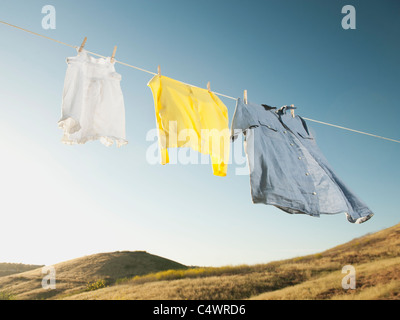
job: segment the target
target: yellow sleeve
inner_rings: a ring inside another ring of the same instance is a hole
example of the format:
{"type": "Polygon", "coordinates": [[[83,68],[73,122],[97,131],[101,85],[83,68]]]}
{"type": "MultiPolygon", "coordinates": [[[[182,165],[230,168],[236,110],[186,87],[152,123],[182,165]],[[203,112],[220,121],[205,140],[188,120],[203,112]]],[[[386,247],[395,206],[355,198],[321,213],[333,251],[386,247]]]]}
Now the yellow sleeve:
{"type": "Polygon", "coordinates": [[[223,177],[227,175],[227,171],[228,165],[222,160],[218,157],[212,156],[211,154],[211,158],[213,173],[215,176],[219,176],[223,177]]]}
{"type": "Polygon", "coordinates": [[[169,156],[168,151],[166,147],[165,136],[166,136],[162,126],[159,110],[160,112],[161,106],[162,108],[160,99],[161,93],[161,76],[156,75],[148,82],[148,86],[149,86],[153,94],[154,104],[155,108],[156,122],[158,133],[158,140],[160,153],[161,157],[161,161],[160,161],[162,165],[169,163],[169,156]]]}

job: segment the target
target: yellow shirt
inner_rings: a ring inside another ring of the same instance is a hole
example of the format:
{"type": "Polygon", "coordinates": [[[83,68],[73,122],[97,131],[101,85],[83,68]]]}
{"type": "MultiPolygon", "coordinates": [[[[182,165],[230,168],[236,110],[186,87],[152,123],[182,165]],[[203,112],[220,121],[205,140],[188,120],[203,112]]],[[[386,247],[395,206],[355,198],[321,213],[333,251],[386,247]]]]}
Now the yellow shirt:
{"type": "Polygon", "coordinates": [[[169,163],[168,148],[183,147],[189,147],[199,152],[210,155],[214,175],[219,176],[226,176],[229,157],[229,139],[230,135],[228,125],[228,112],[226,107],[218,97],[214,94],[205,89],[190,86],[178,81],[164,76],[156,75],[149,81],[148,85],[152,91],[155,105],[155,109],[158,133],[158,138],[161,156],[161,164],[169,163]]]}

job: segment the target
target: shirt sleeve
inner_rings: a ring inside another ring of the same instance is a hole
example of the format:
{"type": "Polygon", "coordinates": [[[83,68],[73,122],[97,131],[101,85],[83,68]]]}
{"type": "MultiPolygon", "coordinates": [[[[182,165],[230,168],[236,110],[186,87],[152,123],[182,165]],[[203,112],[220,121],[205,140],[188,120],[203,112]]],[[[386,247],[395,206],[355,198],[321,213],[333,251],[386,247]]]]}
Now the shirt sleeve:
{"type": "Polygon", "coordinates": [[[252,127],[256,126],[257,124],[250,110],[249,110],[252,106],[249,104],[245,105],[241,99],[239,98],[237,101],[236,108],[233,116],[231,128],[231,141],[234,141],[238,136],[238,135],[242,133],[249,128],[252,127]]]}

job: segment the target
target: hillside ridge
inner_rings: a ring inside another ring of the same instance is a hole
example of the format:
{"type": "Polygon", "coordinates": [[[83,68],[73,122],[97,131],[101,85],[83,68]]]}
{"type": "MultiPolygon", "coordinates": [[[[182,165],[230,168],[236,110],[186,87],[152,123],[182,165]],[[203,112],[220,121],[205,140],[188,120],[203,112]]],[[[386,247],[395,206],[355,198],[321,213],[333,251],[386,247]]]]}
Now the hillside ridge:
{"type": "Polygon", "coordinates": [[[171,269],[186,269],[186,266],[177,262],[155,255],[142,251],[118,251],[114,252],[99,253],[78,258],[58,263],[53,265],[56,275],[56,290],[43,290],[41,283],[43,278],[42,267],[32,270],[16,274],[0,277],[0,292],[6,292],[12,295],[18,299],[46,299],[62,295],[67,295],[72,292],[83,291],[87,289],[88,283],[95,282],[100,280],[106,285],[114,284],[116,280],[145,274],[149,272],[154,272],[171,269]]]}
{"type": "Polygon", "coordinates": [[[400,298],[400,224],[359,237],[319,253],[262,264],[220,267],[189,267],[174,261],[142,251],[120,251],[95,254],[74,259],[55,264],[57,286],[56,290],[45,290],[40,286],[43,275],[40,268],[16,274],[0,277],[0,296],[11,297],[15,299],[163,299],[219,300],[224,299],[357,299],[400,298]],[[341,272],[344,265],[353,265],[357,271],[357,290],[345,291],[341,285],[341,279],[345,276],[341,272]],[[88,287],[88,283],[99,281],[104,285],[88,287]]]}
{"type": "Polygon", "coordinates": [[[141,277],[136,277],[125,283],[91,292],[82,293],[67,298],[80,300],[85,299],[121,299],[187,299],[191,300],[280,299],[288,300],[329,299],[392,299],[396,300],[400,299],[400,224],[388,228],[356,238],[350,241],[319,253],[278,261],[250,266],[244,266],[195,269],[189,269],[177,272],[172,271],[146,275],[141,277]],[[347,265],[353,266],[356,272],[356,289],[348,290],[342,287],[343,274],[341,269],[347,265]]]}
{"type": "Polygon", "coordinates": [[[37,265],[18,263],[14,263],[0,262],[0,277],[23,272],[36,269],[42,267],[44,266],[42,265],[37,265]]]}

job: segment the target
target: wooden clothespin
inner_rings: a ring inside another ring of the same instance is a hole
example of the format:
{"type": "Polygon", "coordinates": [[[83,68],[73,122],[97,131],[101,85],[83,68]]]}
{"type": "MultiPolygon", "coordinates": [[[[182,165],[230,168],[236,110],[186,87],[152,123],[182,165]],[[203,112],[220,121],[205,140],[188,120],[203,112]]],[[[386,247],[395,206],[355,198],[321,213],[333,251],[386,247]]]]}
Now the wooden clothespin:
{"type": "Polygon", "coordinates": [[[208,82],[207,85],[208,92],[211,92],[210,87],[210,82],[208,82]]]}
{"type": "Polygon", "coordinates": [[[244,90],[244,103],[247,104],[248,104],[247,94],[247,90],[244,90]]]}
{"type": "Polygon", "coordinates": [[[87,40],[87,37],[85,37],[78,51],[79,52],[81,52],[83,49],[87,40]]]}
{"type": "Polygon", "coordinates": [[[158,65],[157,72],[159,76],[161,76],[161,72],[160,65],[158,65]]]}
{"type": "Polygon", "coordinates": [[[116,49],[117,51],[117,46],[115,46],[111,57],[110,62],[113,63],[115,59],[116,49]]]}
{"type": "MultiPolygon", "coordinates": [[[[295,114],[294,109],[291,109],[291,114],[293,118],[295,118],[295,114]]],[[[294,107],[294,104],[292,104],[291,107],[294,107]]]]}

